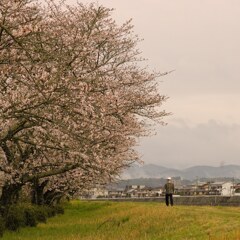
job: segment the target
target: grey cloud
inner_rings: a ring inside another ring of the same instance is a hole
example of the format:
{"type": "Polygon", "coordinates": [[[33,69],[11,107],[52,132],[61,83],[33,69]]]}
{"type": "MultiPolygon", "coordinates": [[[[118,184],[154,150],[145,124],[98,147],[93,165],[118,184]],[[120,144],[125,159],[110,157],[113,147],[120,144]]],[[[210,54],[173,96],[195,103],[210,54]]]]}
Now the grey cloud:
{"type": "Polygon", "coordinates": [[[143,160],[147,163],[156,163],[160,165],[174,167],[187,167],[197,165],[209,165],[218,166],[223,163],[228,164],[239,164],[240,162],[239,158],[240,154],[240,125],[230,125],[220,124],[212,120],[207,123],[198,125],[191,127],[183,120],[180,119],[174,123],[167,126],[159,128],[157,131],[157,135],[149,138],[141,139],[138,149],[142,156],[143,160]]]}

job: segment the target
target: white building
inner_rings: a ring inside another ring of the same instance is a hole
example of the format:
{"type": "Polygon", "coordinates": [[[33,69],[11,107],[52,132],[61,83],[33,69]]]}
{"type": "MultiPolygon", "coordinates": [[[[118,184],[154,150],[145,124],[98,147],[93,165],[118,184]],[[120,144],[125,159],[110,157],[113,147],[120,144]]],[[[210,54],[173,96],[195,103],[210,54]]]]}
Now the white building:
{"type": "Polygon", "coordinates": [[[108,196],[108,191],[105,187],[104,185],[96,184],[95,186],[89,189],[84,191],[81,195],[80,198],[89,198],[93,199],[100,198],[104,198],[108,196]]]}
{"type": "Polygon", "coordinates": [[[233,185],[233,183],[231,182],[213,182],[215,183],[210,183],[210,189],[211,193],[220,194],[218,195],[226,196],[230,196],[234,194],[233,185]]]}
{"type": "Polygon", "coordinates": [[[240,183],[236,183],[238,184],[234,184],[233,188],[234,190],[234,195],[236,196],[240,196],[240,183]]]}

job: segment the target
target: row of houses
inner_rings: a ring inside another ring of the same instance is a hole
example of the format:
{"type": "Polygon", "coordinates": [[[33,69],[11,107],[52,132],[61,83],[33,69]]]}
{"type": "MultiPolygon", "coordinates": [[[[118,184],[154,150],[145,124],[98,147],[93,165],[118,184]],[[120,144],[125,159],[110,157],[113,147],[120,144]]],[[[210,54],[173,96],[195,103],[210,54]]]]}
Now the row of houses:
{"type": "Polygon", "coordinates": [[[240,183],[234,184],[236,183],[230,182],[207,182],[203,183],[198,183],[186,186],[182,186],[176,189],[175,192],[176,194],[181,195],[218,195],[227,196],[236,195],[240,195],[240,183]]]}
{"type": "MultiPolygon", "coordinates": [[[[94,187],[83,193],[82,197],[85,198],[131,198],[154,197],[159,197],[165,195],[163,186],[155,187],[154,188],[143,185],[128,185],[124,188],[111,189],[107,189],[103,186],[98,185],[94,187]]],[[[202,195],[218,195],[227,196],[240,195],[240,183],[235,184],[232,182],[208,182],[202,183],[198,182],[198,183],[185,186],[179,186],[175,187],[175,195],[185,196],[202,195]]]]}

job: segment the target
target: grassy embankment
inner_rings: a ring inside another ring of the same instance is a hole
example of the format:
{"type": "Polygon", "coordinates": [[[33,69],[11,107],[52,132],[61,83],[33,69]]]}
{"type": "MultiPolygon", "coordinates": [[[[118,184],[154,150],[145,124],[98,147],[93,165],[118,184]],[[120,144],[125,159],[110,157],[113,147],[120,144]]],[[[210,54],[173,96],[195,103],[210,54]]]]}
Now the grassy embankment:
{"type": "Polygon", "coordinates": [[[85,202],[75,201],[68,204],[64,215],[60,215],[48,220],[48,224],[39,224],[37,228],[25,228],[16,233],[8,232],[4,234],[3,240],[81,240],[170,240],[192,240],[197,239],[210,240],[240,240],[240,208],[228,207],[212,207],[182,206],[166,207],[165,205],[157,203],[142,203],[124,202],[120,203],[108,202],[85,202]]]}

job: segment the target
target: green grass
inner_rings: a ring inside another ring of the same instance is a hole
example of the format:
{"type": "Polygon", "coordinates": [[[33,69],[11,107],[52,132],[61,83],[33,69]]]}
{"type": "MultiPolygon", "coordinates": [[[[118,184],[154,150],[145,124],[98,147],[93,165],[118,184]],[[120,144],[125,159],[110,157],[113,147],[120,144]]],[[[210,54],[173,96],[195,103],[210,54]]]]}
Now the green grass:
{"type": "Polygon", "coordinates": [[[168,207],[159,203],[109,202],[92,202],[74,201],[66,206],[66,210],[64,215],[59,215],[48,220],[47,224],[39,224],[37,228],[25,228],[16,233],[8,232],[4,234],[3,240],[92,240],[186,240],[240,240],[240,208],[228,207],[216,207],[180,206],[168,207]]]}

